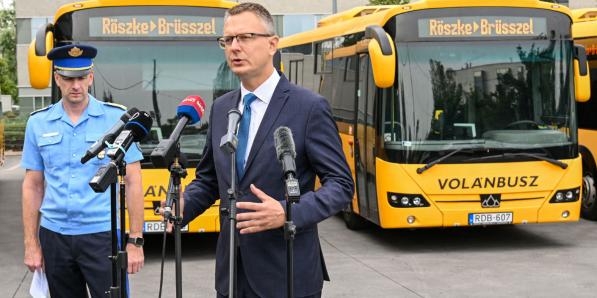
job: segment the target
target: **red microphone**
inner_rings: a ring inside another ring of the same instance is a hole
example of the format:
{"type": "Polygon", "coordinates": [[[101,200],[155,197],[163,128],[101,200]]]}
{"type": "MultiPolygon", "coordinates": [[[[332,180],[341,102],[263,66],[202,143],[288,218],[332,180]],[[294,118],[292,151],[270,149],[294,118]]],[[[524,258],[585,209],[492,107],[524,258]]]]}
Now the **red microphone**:
{"type": "Polygon", "coordinates": [[[204,113],[205,108],[205,104],[201,97],[197,95],[190,95],[183,99],[177,108],[177,115],[181,121],[184,117],[188,118],[186,123],[191,125],[199,122],[204,113]]]}
{"type": "Polygon", "coordinates": [[[205,104],[199,95],[190,95],[181,101],[177,108],[177,115],[179,120],[169,138],[161,141],[151,154],[151,158],[152,164],[156,167],[169,167],[173,161],[176,151],[177,146],[176,145],[184,128],[187,124],[194,124],[199,122],[205,111],[205,104]]]}

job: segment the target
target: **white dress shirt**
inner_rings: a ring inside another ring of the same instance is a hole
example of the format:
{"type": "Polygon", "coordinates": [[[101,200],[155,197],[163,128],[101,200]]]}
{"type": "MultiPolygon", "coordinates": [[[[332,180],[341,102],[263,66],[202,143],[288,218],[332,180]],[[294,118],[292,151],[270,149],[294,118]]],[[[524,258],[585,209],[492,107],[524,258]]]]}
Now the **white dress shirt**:
{"type": "Polygon", "coordinates": [[[275,69],[266,81],[265,81],[252,92],[248,91],[241,82],[241,99],[238,108],[241,113],[244,113],[244,106],[243,99],[246,94],[252,93],[256,96],[258,100],[254,100],[251,104],[251,117],[248,140],[244,158],[246,164],[255,137],[274,92],[281,77],[275,69]]]}

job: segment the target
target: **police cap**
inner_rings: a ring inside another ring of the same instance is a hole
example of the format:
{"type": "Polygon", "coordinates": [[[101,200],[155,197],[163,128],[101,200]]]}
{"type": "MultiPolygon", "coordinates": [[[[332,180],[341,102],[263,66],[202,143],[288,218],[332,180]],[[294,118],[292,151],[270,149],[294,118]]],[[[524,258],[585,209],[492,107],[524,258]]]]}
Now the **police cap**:
{"type": "Polygon", "coordinates": [[[79,45],[68,45],[54,48],[48,53],[47,58],[53,61],[55,70],[59,75],[67,77],[82,77],[90,73],[93,66],[93,59],[97,53],[97,49],[91,46],[78,44],[79,45]]]}

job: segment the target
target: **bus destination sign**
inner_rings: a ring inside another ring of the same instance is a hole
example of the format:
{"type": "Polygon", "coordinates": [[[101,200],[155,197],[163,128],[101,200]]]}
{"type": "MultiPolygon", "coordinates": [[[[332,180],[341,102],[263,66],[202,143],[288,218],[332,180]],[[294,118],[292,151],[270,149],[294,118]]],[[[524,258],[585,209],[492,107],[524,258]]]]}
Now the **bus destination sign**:
{"type": "Polygon", "coordinates": [[[89,18],[89,37],[139,37],[162,38],[167,37],[199,37],[220,36],[222,33],[223,21],[223,17],[212,17],[167,15],[163,16],[155,15],[139,15],[135,16],[113,16],[93,17],[89,18]]]}
{"type": "Polygon", "coordinates": [[[547,35],[546,18],[532,17],[516,17],[510,16],[506,17],[500,16],[485,16],[481,17],[471,16],[466,17],[454,17],[430,18],[418,19],[419,38],[426,38],[465,37],[524,37],[543,36],[547,35]]]}

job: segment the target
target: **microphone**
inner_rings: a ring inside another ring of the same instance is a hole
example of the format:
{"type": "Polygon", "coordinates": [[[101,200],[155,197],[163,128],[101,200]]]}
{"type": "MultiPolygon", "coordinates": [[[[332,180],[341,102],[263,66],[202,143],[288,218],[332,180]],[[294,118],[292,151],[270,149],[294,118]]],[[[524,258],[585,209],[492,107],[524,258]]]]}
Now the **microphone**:
{"type": "Polygon", "coordinates": [[[138,112],[138,109],[133,107],[128,110],[123,114],[115,125],[109,130],[87,150],[84,156],[80,160],[82,164],[84,164],[91,159],[96,156],[107,146],[106,143],[112,143],[116,137],[123,129],[125,125],[129,120],[131,116],[138,112]]]}
{"type": "Polygon", "coordinates": [[[286,193],[290,202],[298,202],[300,195],[300,187],[297,179],[296,178],[296,168],[295,161],[296,155],[295,146],[291,130],[287,127],[281,126],[274,131],[274,139],[277,158],[280,162],[282,166],[286,189],[286,193]]]}
{"type": "Polygon", "coordinates": [[[125,124],[124,129],[115,140],[112,147],[107,152],[107,156],[111,158],[116,163],[120,162],[123,159],[126,152],[133,142],[138,142],[145,138],[151,128],[153,120],[147,112],[141,111],[133,115],[127,124],[125,124]]]}
{"type": "Polygon", "coordinates": [[[115,139],[112,147],[107,151],[107,155],[113,160],[109,163],[101,167],[92,178],[89,183],[90,187],[97,193],[105,191],[111,183],[117,183],[118,169],[117,164],[121,162],[124,157],[126,152],[133,142],[137,142],[145,138],[151,128],[153,120],[147,112],[139,111],[134,114],[130,119],[129,122],[124,125],[124,129],[115,139]]]}
{"type": "Polygon", "coordinates": [[[201,97],[196,95],[191,95],[182,100],[177,109],[177,115],[179,120],[169,138],[161,141],[151,154],[151,158],[152,164],[156,167],[169,167],[175,157],[180,137],[183,130],[186,125],[192,125],[200,121],[203,116],[205,109],[205,104],[201,97]]]}
{"type": "Polygon", "coordinates": [[[228,113],[228,120],[227,133],[221,138],[220,147],[225,150],[230,154],[234,153],[237,147],[238,141],[236,134],[238,123],[241,117],[240,111],[236,108],[232,108],[228,113]]]}

